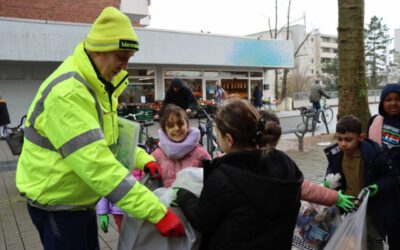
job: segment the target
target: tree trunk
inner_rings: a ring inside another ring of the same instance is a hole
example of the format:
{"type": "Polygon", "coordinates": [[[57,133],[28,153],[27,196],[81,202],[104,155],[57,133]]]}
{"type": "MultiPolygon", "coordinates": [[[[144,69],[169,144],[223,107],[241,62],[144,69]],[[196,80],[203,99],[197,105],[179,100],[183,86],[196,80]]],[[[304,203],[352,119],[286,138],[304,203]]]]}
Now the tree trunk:
{"type": "Polygon", "coordinates": [[[368,121],[371,115],[368,104],[368,97],[366,84],[365,69],[364,40],[364,0],[338,0],[339,14],[338,37],[339,69],[339,79],[338,83],[339,99],[338,119],[343,116],[352,114],[360,118],[363,124],[363,131],[365,131],[367,126],[368,121]]]}
{"type": "Polygon", "coordinates": [[[280,95],[281,97],[280,99],[282,100],[286,98],[287,96],[287,76],[289,72],[289,71],[290,70],[285,68],[283,73],[282,86],[280,95]]]}
{"type": "Polygon", "coordinates": [[[279,97],[279,80],[278,76],[279,72],[278,69],[275,69],[274,71],[275,75],[274,73],[275,77],[275,90],[274,88],[275,94],[275,98],[278,99],[279,97]]]}
{"type": "MultiPolygon", "coordinates": [[[[275,28],[274,39],[277,39],[278,31],[277,29],[278,25],[278,0],[275,0],[275,28]]],[[[279,84],[278,73],[278,69],[276,69],[274,70],[275,76],[275,99],[278,99],[279,97],[279,84]]]]}

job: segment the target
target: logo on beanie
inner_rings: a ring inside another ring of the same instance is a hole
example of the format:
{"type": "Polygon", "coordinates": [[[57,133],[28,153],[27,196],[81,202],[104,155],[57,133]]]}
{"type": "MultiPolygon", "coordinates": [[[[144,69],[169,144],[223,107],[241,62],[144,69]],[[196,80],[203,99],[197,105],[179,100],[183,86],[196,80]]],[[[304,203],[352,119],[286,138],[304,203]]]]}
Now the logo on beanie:
{"type": "Polygon", "coordinates": [[[119,44],[119,48],[122,49],[130,49],[137,50],[138,44],[136,41],[128,40],[120,40],[119,44]]]}

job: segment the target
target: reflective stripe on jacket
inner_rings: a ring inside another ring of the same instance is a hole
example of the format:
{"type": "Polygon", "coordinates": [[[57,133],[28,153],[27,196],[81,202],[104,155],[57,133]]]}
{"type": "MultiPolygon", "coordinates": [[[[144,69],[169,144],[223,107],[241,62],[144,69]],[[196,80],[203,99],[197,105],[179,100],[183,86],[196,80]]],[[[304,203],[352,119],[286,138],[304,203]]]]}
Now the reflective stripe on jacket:
{"type": "Polygon", "coordinates": [[[76,48],[73,55],[67,58],[55,72],[42,84],[29,109],[26,125],[27,133],[22,153],[19,160],[16,175],[16,184],[20,192],[24,194],[32,205],[48,210],[94,209],[98,200],[103,196],[137,218],[147,219],[154,223],[164,217],[166,209],[150,191],[134,179],[127,169],[117,161],[111,149],[116,145],[118,136],[117,115],[116,109],[118,101],[118,97],[127,85],[127,73],[123,71],[116,75],[112,83],[115,89],[110,97],[105,89],[105,85],[100,81],[81,43],[76,48]]]}

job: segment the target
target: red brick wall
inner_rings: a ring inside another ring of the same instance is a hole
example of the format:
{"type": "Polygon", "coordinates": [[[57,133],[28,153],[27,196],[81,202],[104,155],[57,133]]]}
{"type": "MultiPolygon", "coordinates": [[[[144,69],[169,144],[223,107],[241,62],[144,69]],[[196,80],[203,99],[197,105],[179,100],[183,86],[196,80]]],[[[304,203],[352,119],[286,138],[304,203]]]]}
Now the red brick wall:
{"type": "Polygon", "coordinates": [[[104,7],[108,6],[112,6],[119,8],[120,4],[120,0],[0,0],[0,16],[7,17],[47,20],[84,23],[92,23],[104,7]]]}

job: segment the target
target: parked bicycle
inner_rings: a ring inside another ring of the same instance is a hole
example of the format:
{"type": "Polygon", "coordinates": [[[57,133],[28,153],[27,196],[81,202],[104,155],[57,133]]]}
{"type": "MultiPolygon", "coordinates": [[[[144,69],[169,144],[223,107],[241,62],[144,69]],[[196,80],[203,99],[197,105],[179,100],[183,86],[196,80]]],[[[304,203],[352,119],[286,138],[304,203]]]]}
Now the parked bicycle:
{"type": "Polygon", "coordinates": [[[219,146],[217,140],[217,139],[214,133],[214,123],[213,119],[209,113],[204,109],[200,107],[197,107],[198,127],[200,131],[201,135],[200,140],[200,144],[203,145],[212,158],[214,158],[218,156],[222,151],[219,146]]]}
{"type": "Polygon", "coordinates": [[[147,116],[147,112],[141,111],[139,113],[133,114],[131,113],[123,117],[125,118],[138,123],[140,124],[139,141],[139,146],[142,146],[149,153],[150,153],[156,150],[158,146],[158,138],[154,137],[151,136],[149,132],[149,127],[155,124],[154,123],[153,121],[145,121],[140,119],[140,117],[147,116]]]}
{"type": "Polygon", "coordinates": [[[302,116],[303,122],[306,123],[306,120],[312,121],[311,119],[307,119],[307,116],[314,115],[319,115],[316,117],[319,117],[324,123],[328,124],[332,123],[334,115],[333,109],[329,106],[328,106],[326,98],[323,98],[322,100],[322,104],[321,108],[318,112],[318,114],[314,113],[316,112],[315,108],[311,106],[307,107],[302,107],[300,108],[300,112],[302,116]]]}

